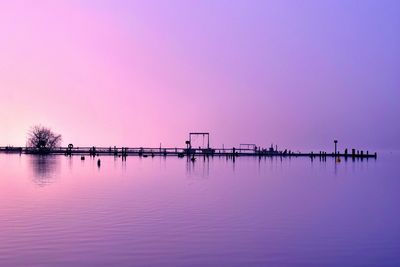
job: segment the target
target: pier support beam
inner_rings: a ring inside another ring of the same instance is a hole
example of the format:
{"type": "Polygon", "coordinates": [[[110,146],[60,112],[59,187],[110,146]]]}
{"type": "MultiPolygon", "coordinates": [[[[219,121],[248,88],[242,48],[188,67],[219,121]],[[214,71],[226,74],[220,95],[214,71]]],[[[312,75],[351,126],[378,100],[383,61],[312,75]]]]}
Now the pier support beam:
{"type": "Polygon", "coordinates": [[[335,152],[335,156],[337,153],[337,145],[338,141],[336,140],[334,140],[335,152]]]}

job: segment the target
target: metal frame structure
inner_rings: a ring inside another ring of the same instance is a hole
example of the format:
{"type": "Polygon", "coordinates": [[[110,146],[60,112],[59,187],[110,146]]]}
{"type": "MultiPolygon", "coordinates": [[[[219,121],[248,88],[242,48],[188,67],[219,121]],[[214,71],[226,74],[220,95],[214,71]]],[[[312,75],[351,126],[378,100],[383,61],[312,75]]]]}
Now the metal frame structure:
{"type": "Polygon", "coordinates": [[[245,149],[251,150],[255,150],[257,148],[256,144],[240,144],[239,146],[239,150],[240,149],[244,149],[242,148],[242,146],[246,146],[246,148],[244,148],[245,149]]]}
{"type": "Polygon", "coordinates": [[[210,141],[209,134],[208,132],[193,132],[189,133],[189,144],[191,148],[192,142],[192,135],[201,135],[203,137],[203,141],[204,141],[204,137],[207,136],[207,149],[211,148],[210,147],[210,144],[209,139],[210,141]]]}

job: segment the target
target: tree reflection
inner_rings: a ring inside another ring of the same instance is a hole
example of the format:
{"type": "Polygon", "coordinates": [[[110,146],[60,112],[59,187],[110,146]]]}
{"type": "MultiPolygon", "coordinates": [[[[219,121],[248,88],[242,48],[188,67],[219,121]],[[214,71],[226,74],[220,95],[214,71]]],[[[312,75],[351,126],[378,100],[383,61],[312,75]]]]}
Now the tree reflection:
{"type": "Polygon", "coordinates": [[[55,175],[59,168],[59,157],[50,155],[32,155],[30,158],[30,164],[32,169],[33,175],[33,181],[39,186],[45,186],[50,184],[54,181],[55,175]]]}

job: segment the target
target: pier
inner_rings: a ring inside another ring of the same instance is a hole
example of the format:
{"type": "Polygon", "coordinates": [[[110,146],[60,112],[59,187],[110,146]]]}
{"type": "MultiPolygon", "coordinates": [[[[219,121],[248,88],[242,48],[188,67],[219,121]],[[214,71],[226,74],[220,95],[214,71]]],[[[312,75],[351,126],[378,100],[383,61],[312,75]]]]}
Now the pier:
{"type": "Polygon", "coordinates": [[[73,143],[65,147],[57,147],[43,153],[34,147],[16,147],[10,146],[0,147],[0,153],[38,154],[50,154],[71,156],[74,155],[79,155],[83,157],[86,155],[93,156],[107,155],[119,157],[136,156],[142,157],[167,156],[187,157],[192,159],[196,156],[215,157],[213,156],[238,157],[246,156],[255,157],[308,157],[312,159],[319,158],[323,160],[327,158],[350,158],[354,159],[373,158],[377,159],[377,153],[370,153],[369,151],[359,150],[352,148],[350,153],[347,147],[342,154],[338,150],[338,141],[334,139],[334,152],[319,151],[303,152],[298,151],[296,152],[286,149],[279,151],[277,145],[272,145],[267,148],[261,147],[254,144],[241,144],[237,147],[227,148],[214,148],[210,147],[210,134],[207,132],[191,132],[187,141],[185,141],[186,147],[152,147],[115,147],[117,146],[101,147],[92,146],[90,147],[74,147],[73,143]],[[203,146],[199,146],[198,148],[192,147],[193,139],[196,135],[203,138],[203,146]]]}
{"type": "MultiPolygon", "coordinates": [[[[239,157],[246,156],[269,157],[308,157],[315,158],[319,157],[323,158],[332,157],[359,158],[377,158],[377,153],[370,154],[368,151],[360,151],[349,153],[330,153],[322,151],[316,152],[294,152],[286,150],[282,151],[272,151],[264,149],[232,148],[212,148],[204,149],[168,147],[157,148],[151,147],[75,147],[71,148],[67,147],[60,147],[50,151],[45,154],[66,155],[85,155],[94,156],[107,155],[123,157],[130,156],[139,156],[143,157],[154,156],[175,156],[179,157],[192,156],[226,156],[239,157]]],[[[39,154],[35,148],[25,147],[0,147],[0,153],[39,154]]]]}

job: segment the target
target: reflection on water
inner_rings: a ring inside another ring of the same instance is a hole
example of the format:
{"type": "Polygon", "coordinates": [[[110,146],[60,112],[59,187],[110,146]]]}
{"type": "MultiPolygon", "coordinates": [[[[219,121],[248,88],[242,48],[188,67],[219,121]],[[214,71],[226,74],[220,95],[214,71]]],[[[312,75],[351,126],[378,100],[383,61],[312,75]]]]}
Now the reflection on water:
{"type": "Polygon", "coordinates": [[[188,178],[195,179],[201,179],[208,178],[210,170],[210,160],[213,160],[213,158],[207,157],[203,156],[205,157],[198,157],[195,161],[191,161],[190,158],[186,158],[186,173],[188,178]]]}
{"type": "Polygon", "coordinates": [[[108,157],[89,157],[82,161],[80,157],[9,155],[0,155],[0,266],[34,266],[42,267],[65,266],[183,266],[350,266],[400,266],[400,224],[399,205],[400,201],[399,156],[381,157],[377,160],[359,161],[311,160],[307,158],[271,158],[239,157],[235,159],[222,157],[198,158],[194,161],[172,157],[128,157],[125,162],[120,158],[108,157]],[[101,158],[101,169],[96,163],[101,158]]]}
{"type": "Polygon", "coordinates": [[[60,161],[60,157],[51,155],[29,155],[29,162],[32,169],[33,176],[33,180],[37,186],[45,186],[51,184],[54,180],[59,169],[60,161]]]}

